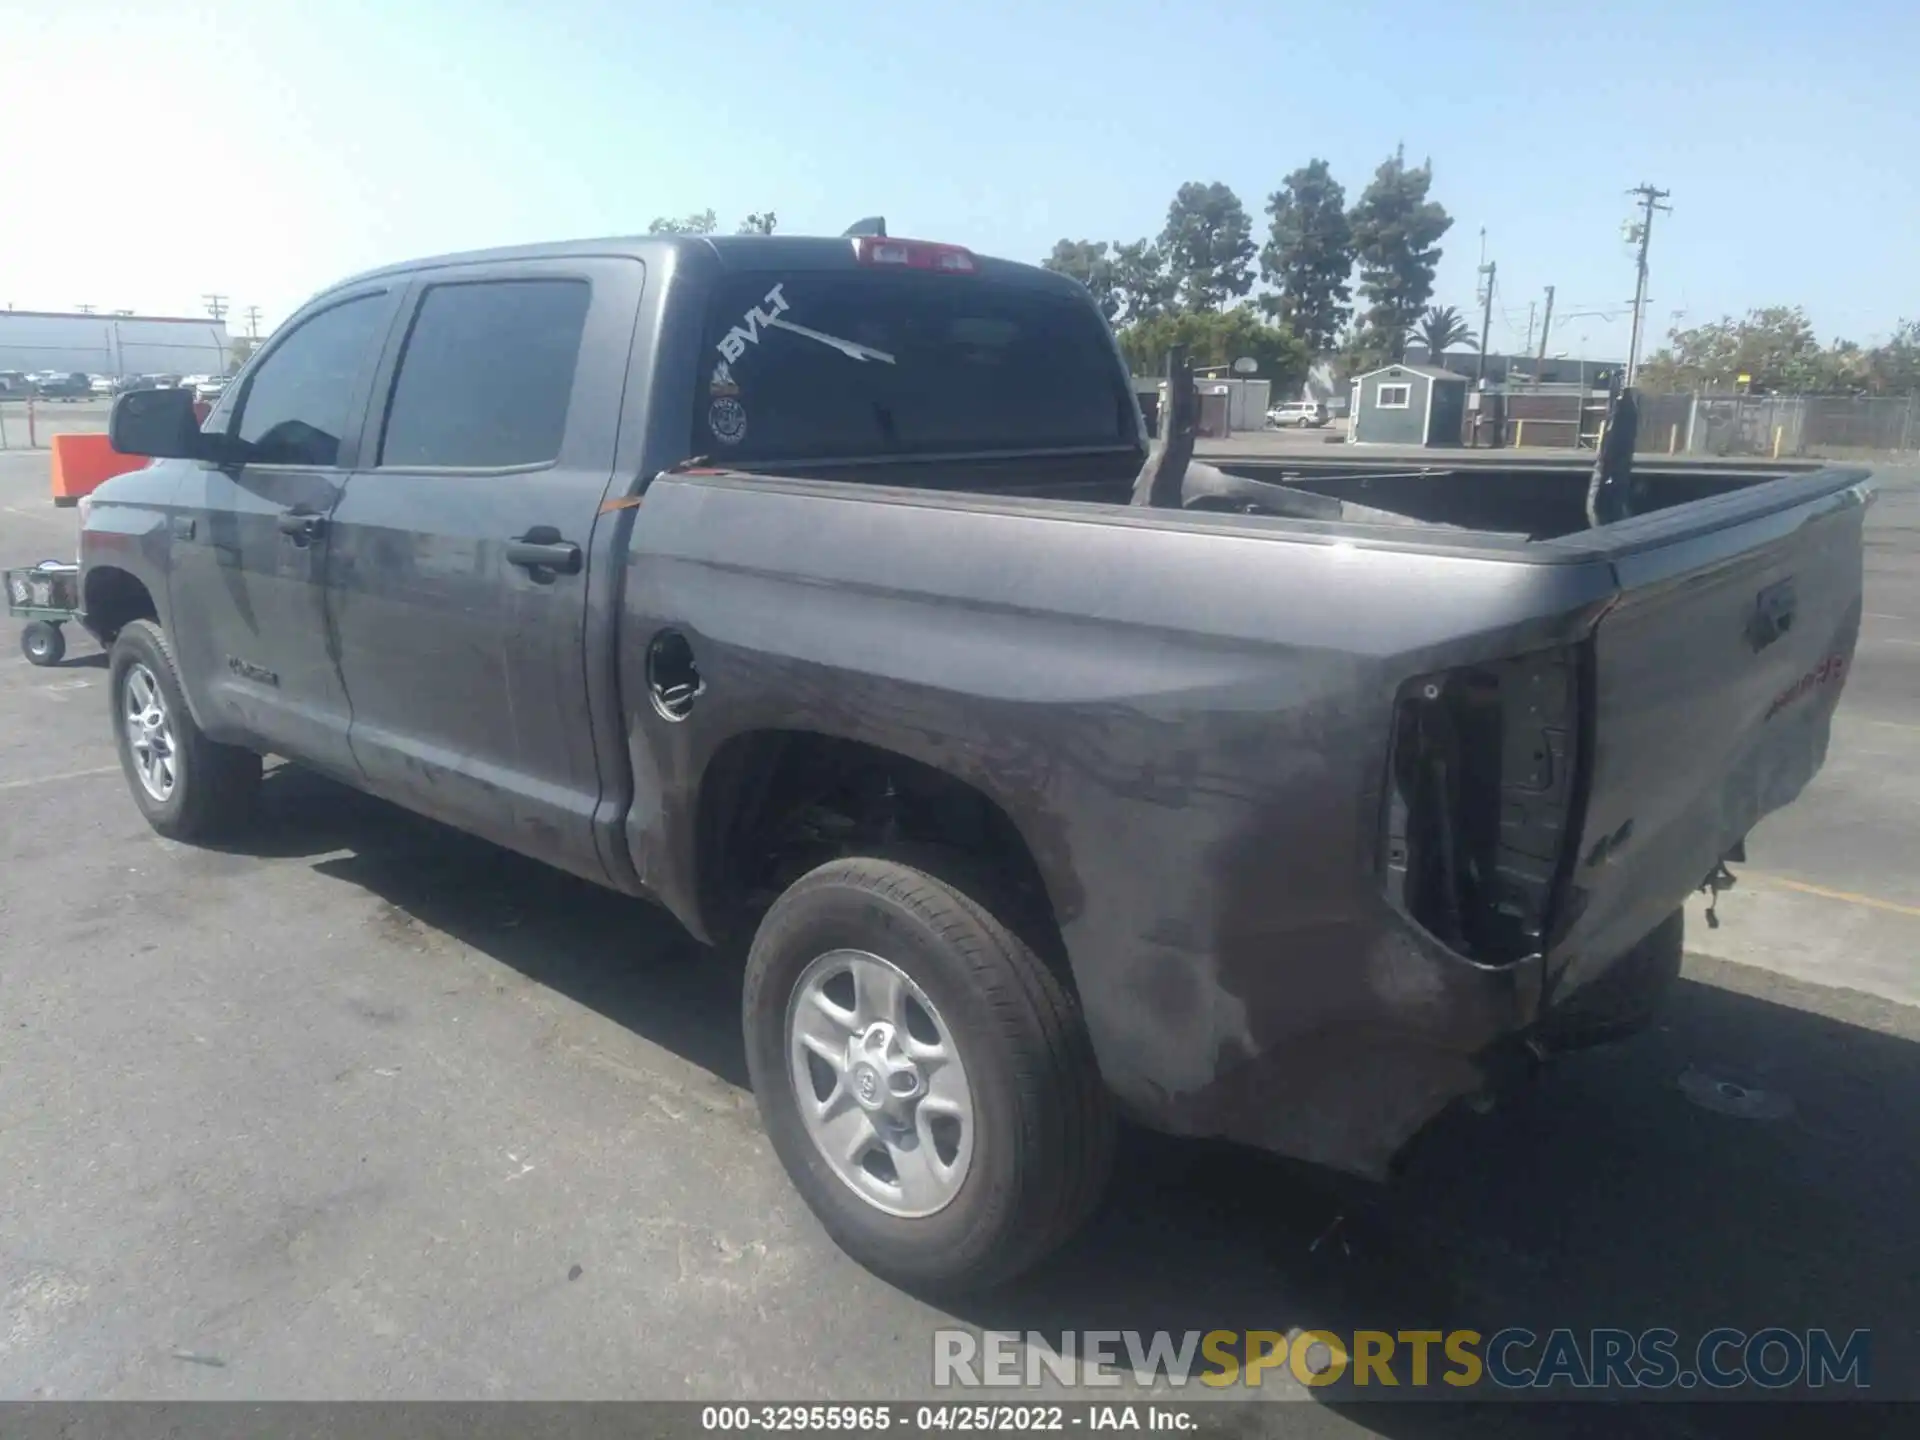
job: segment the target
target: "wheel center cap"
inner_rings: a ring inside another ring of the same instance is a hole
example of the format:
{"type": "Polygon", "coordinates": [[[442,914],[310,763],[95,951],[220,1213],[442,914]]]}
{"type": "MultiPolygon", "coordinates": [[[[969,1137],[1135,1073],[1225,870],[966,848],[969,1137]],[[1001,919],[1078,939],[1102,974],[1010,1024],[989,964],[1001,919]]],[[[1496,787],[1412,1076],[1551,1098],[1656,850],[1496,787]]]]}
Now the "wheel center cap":
{"type": "Polygon", "coordinates": [[[877,1022],[849,1042],[845,1072],[846,1081],[856,1102],[870,1114],[887,1116],[903,1124],[910,1117],[911,1107],[924,1091],[924,1082],[915,1063],[901,1051],[895,1029],[885,1022],[877,1022]]]}

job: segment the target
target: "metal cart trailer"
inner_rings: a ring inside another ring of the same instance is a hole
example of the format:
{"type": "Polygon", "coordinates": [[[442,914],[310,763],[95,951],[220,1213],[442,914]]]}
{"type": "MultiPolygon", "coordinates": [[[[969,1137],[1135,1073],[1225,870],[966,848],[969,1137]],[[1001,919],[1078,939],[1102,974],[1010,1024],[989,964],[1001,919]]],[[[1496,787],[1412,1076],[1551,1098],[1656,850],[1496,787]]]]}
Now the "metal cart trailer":
{"type": "Polygon", "coordinates": [[[10,615],[28,620],[21,633],[20,646],[26,660],[37,666],[56,666],[65,656],[66,644],[61,626],[79,618],[78,565],[68,562],[45,560],[38,565],[1,571],[10,615]]]}

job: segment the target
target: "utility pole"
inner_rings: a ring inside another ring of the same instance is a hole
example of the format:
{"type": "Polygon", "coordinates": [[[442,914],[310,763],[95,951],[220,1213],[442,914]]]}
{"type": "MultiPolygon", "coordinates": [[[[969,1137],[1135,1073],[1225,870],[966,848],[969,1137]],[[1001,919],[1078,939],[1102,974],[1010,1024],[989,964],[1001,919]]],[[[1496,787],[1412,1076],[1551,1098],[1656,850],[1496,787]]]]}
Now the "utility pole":
{"type": "Polygon", "coordinates": [[[1545,306],[1536,358],[1537,362],[1543,363],[1548,345],[1548,337],[1552,319],[1555,293],[1555,287],[1550,285],[1545,288],[1545,306]]]}
{"type": "Polygon", "coordinates": [[[246,308],[245,315],[247,326],[248,337],[258,339],[258,323],[260,312],[258,305],[250,305],[246,308]]]}
{"type": "Polygon", "coordinates": [[[220,293],[205,293],[202,298],[206,303],[206,309],[211,318],[217,322],[223,320],[227,312],[227,296],[220,293]]]}
{"type": "Polygon", "coordinates": [[[1533,348],[1534,331],[1537,302],[1529,300],[1529,314],[1525,349],[1530,353],[1533,348]]]}
{"type": "Polygon", "coordinates": [[[90,304],[80,304],[75,307],[77,312],[84,315],[91,315],[95,313],[96,307],[90,304]]]}
{"type": "Polygon", "coordinates": [[[1633,302],[1633,314],[1625,386],[1632,387],[1636,380],[1642,336],[1648,274],[1648,257],[1652,217],[1657,210],[1670,213],[1671,207],[1660,203],[1670,196],[1670,192],[1642,182],[1627,193],[1639,197],[1643,217],[1634,228],[1638,242],[1636,291],[1633,302]]]}
{"type": "Polygon", "coordinates": [[[1497,272],[1497,262],[1488,261],[1480,267],[1484,280],[1483,322],[1480,333],[1479,356],[1477,378],[1484,383],[1487,367],[1487,340],[1491,319],[1491,311],[1497,272]]]}

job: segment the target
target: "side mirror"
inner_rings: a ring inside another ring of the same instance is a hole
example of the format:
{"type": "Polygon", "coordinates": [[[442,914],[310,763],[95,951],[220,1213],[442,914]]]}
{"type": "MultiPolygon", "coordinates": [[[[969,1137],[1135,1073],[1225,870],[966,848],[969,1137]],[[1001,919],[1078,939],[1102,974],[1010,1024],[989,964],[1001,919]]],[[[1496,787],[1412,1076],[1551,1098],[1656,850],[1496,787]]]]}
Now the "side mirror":
{"type": "Polygon", "coordinates": [[[223,459],[229,447],[222,436],[202,435],[193,394],[180,388],[133,390],[120,395],[114,402],[109,417],[109,443],[120,454],[158,458],[223,459]]]}

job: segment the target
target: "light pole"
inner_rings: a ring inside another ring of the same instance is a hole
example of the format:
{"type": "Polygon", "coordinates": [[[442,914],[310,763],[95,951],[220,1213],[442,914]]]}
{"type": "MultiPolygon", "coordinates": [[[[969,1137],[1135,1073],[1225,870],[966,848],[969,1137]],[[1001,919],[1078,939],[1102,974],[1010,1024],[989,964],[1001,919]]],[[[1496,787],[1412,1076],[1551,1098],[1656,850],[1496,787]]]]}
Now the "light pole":
{"type": "Polygon", "coordinates": [[[1642,336],[1648,274],[1648,258],[1652,217],[1656,210],[1670,212],[1672,208],[1661,203],[1671,192],[1643,183],[1627,193],[1640,197],[1643,218],[1632,229],[1638,242],[1636,270],[1637,274],[1628,357],[1624,385],[1630,389],[1636,382],[1642,336]]]}

